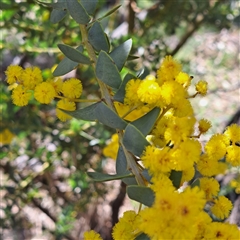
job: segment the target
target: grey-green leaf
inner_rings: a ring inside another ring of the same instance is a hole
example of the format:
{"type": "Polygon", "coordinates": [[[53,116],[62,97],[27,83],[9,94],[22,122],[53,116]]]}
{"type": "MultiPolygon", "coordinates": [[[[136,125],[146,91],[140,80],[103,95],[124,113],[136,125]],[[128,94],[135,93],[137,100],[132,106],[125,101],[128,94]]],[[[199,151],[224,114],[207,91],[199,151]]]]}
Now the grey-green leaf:
{"type": "Polygon", "coordinates": [[[71,71],[78,66],[78,63],[71,60],[66,57],[58,64],[58,65],[54,71],[53,74],[53,76],[61,76],[65,74],[66,74],[71,71]]]}
{"type": "Polygon", "coordinates": [[[145,147],[149,145],[149,143],[145,138],[145,137],[136,127],[129,123],[125,130],[125,132],[123,138],[123,143],[127,150],[137,156],[141,156],[143,151],[144,151],[145,147]]]}
{"type": "Polygon", "coordinates": [[[98,102],[87,107],[80,109],[78,109],[74,111],[63,111],[65,112],[71,116],[77,119],[81,119],[87,121],[96,121],[97,119],[97,111],[99,104],[98,102]]]}
{"type": "Polygon", "coordinates": [[[157,107],[156,107],[150,111],[146,114],[140,118],[130,123],[133,125],[145,136],[151,131],[159,115],[160,111],[161,110],[157,107]]]}
{"type": "Polygon", "coordinates": [[[73,47],[63,44],[58,44],[59,49],[63,52],[64,55],[73,61],[76,62],[84,64],[91,64],[91,62],[89,58],[84,55],[79,51],[78,50],[73,48],[73,47]]]}
{"type": "Polygon", "coordinates": [[[98,1],[99,0],[81,0],[81,3],[82,5],[89,15],[93,15],[95,11],[98,1]]]}
{"type": "MultiPolygon", "coordinates": [[[[126,174],[130,174],[130,171],[128,169],[126,156],[125,155],[122,147],[120,146],[118,150],[118,153],[116,161],[116,172],[117,174],[121,174],[125,175],[126,174]]],[[[128,185],[137,185],[137,182],[135,178],[125,178],[121,180],[128,185]]]]}
{"type": "Polygon", "coordinates": [[[131,174],[127,174],[123,175],[115,174],[113,175],[107,174],[96,172],[87,172],[88,176],[94,180],[95,181],[101,182],[106,181],[116,180],[121,179],[132,177],[135,177],[131,174]]]}
{"type": "Polygon", "coordinates": [[[127,186],[127,190],[126,190],[129,197],[130,198],[147,206],[150,207],[153,205],[155,199],[155,195],[152,189],[148,187],[135,185],[129,185],[131,186],[127,186]]]}
{"type": "Polygon", "coordinates": [[[81,3],[76,0],[70,0],[72,1],[67,1],[67,8],[69,12],[69,13],[76,22],[80,24],[86,24],[90,21],[90,17],[81,3]]]}
{"type": "Polygon", "coordinates": [[[125,42],[114,49],[113,50],[110,54],[111,57],[117,66],[119,71],[121,71],[127,59],[131,49],[132,45],[132,39],[130,39],[126,41],[125,42]]]}
{"type": "Polygon", "coordinates": [[[55,24],[59,22],[66,16],[67,12],[66,10],[59,10],[53,9],[50,16],[50,21],[54,24],[55,24]]]}
{"type": "Polygon", "coordinates": [[[95,50],[99,52],[99,51],[104,50],[106,52],[108,52],[110,47],[109,44],[108,40],[105,33],[104,32],[101,25],[97,20],[92,26],[89,31],[88,33],[88,37],[89,41],[94,48],[95,50]]]}
{"type": "MultiPolygon", "coordinates": [[[[53,75],[54,76],[61,76],[71,71],[78,66],[78,63],[71,60],[66,57],[58,64],[58,65],[56,69],[54,70],[53,75]]],[[[76,48],[78,51],[83,52],[83,46],[81,45],[76,48]]]]}
{"type": "Polygon", "coordinates": [[[99,102],[94,104],[93,104],[85,108],[76,110],[74,111],[63,111],[65,112],[71,116],[75,117],[75,118],[89,121],[93,121],[97,120],[107,126],[115,129],[119,129],[123,130],[127,126],[127,122],[122,119],[112,110],[104,103],[103,102],[99,102]]]}
{"type": "Polygon", "coordinates": [[[114,62],[111,58],[105,51],[101,51],[98,58],[96,66],[96,77],[109,86],[113,88],[118,89],[120,85],[122,82],[120,74],[117,67],[114,62]]]}
{"type": "Polygon", "coordinates": [[[182,177],[182,171],[178,171],[172,170],[169,177],[172,182],[174,187],[178,189],[180,186],[181,181],[182,177]]]}
{"type": "Polygon", "coordinates": [[[126,85],[128,82],[129,81],[132,79],[136,79],[137,78],[133,75],[129,73],[124,77],[124,79],[121,84],[119,89],[118,90],[115,94],[113,98],[115,99],[113,100],[123,103],[124,101],[125,93],[125,89],[126,85]]]}

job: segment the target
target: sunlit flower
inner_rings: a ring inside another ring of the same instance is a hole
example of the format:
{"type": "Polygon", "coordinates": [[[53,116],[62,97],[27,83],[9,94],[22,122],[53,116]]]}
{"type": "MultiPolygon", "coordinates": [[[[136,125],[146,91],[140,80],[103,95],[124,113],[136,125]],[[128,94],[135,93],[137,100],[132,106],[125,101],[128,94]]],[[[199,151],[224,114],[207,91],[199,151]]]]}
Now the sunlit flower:
{"type": "Polygon", "coordinates": [[[113,229],[112,236],[114,240],[124,240],[122,239],[134,240],[137,233],[139,232],[137,222],[137,218],[138,218],[137,214],[133,211],[125,211],[122,218],[120,218],[119,222],[116,224],[115,225],[113,229]]]}
{"type": "Polygon", "coordinates": [[[11,85],[12,84],[19,82],[22,76],[23,71],[22,67],[21,67],[17,65],[10,65],[5,72],[7,80],[7,83],[11,85]]]}
{"type": "Polygon", "coordinates": [[[62,92],[64,96],[71,99],[78,98],[81,96],[82,92],[82,84],[80,80],[76,78],[70,78],[63,83],[62,88],[62,92]]]}
{"type": "Polygon", "coordinates": [[[225,135],[221,134],[214,134],[206,144],[205,146],[205,150],[209,157],[213,158],[217,160],[219,160],[224,157],[224,156],[226,153],[226,148],[229,143],[229,142],[225,135]]]}
{"type": "Polygon", "coordinates": [[[125,104],[129,105],[134,106],[138,105],[140,102],[138,95],[136,94],[139,86],[142,81],[139,79],[133,79],[127,82],[125,89],[126,93],[125,96],[124,101],[124,105],[125,104]]]}
{"type": "Polygon", "coordinates": [[[211,211],[214,215],[220,219],[223,219],[228,217],[233,205],[232,204],[230,200],[224,196],[220,196],[218,199],[214,200],[215,205],[214,203],[213,207],[211,207],[211,211]]]}
{"type": "Polygon", "coordinates": [[[238,229],[237,225],[227,223],[217,222],[211,222],[213,223],[209,223],[206,227],[206,229],[203,240],[204,239],[225,240],[239,240],[240,235],[240,231],[238,229]]]}
{"type": "Polygon", "coordinates": [[[236,124],[231,124],[233,125],[228,126],[225,132],[224,133],[232,143],[233,145],[237,143],[240,143],[240,126],[236,124]]]}
{"type": "Polygon", "coordinates": [[[62,91],[63,81],[60,77],[57,78],[48,80],[47,82],[49,82],[54,88],[56,93],[55,95],[61,94],[59,93],[62,91]]]}
{"type": "Polygon", "coordinates": [[[188,88],[189,87],[191,83],[191,79],[192,79],[188,74],[184,72],[180,72],[177,76],[175,80],[182,85],[183,85],[184,88],[188,88]]]}
{"type": "Polygon", "coordinates": [[[159,100],[160,96],[160,89],[159,85],[155,81],[149,80],[145,80],[143,81],[142,81],[138,88],[137,93],[138,97],[141,101],[141,102],[150,104],[154,104],[159,100]]]}
{"type": "Polygon", "coordinates": [[[169,105],[170,104],[178,104],[179,100],[181,102],[182,100],[186,98],[187,94],[186,90],[184,89],[182,85],[177,82],[173,81],[169,81],[171,82],[166,82],[161,86],[161,90],[160,93],[162,98],[165,102],[165,103],[169,105]]]}
{"type": "Polygon", "coordinates": [[[34,94],[35,99],[39,102],[45,104],[49,104],[54,98],[56,94],[54,87],[48,82],[43,82],[41,83],[35,87],[34,94]]]}
{"type": "Polygon", "coordinates": [[[206,198],[208,201],[213,199],[214,196],[217,196],[218,192],[219,192],[220,186],[218,182],[215,178],[211,178],[203,177],[201,178],[200,179],[200,187],[205,193],[206,198]]]}
{"type": "Polygon", "coordinates": [[[201,145],[198,141],[190,139],[186,139],[185,141],[179,143],[178,148],[176,149],[173,148],[172,160],[174,164],[174,169],[180,171],[191,168],[193,165],[199,161],[201,152],[201,145]]]}
{"type": "Polygon", "coordinates": [[[22,83],[26,89],[28,89],[32,90],[39,84],[43,81],[41,70],[37,67],[27,67],[23,72],[21,77],[22,79],[22,83]]]}
{"type": "Polygon", "coordinates": [[[231,164],[231,165],[236,167],[240,166],[240,146],[232,145],[227,147],[226,161],[231,164]]]}
{"type": "Polygon", "coordinates": [[[200,160],[197,163],[197,168],[200,173],[204,176],[210,177],[222,173],[227,169],[227,165],[225,163],[219,162],[215,159],[211,157],[207,156],[209,155],[205,153],[200,156],[200,160]]]}
{"type": "Polygon", "coordinates": [[[172,160],[171,149],[167,147],[160,149],[153,146],[147,146],[141,157],[141,161],[142,160],[145,167],[149,169],[150,173],[158,175],[156,174],[158,174],[162,172],[169,172],[172,168],[173,170],[173,164],[172,160]]]}
{"type": "Polygon", "coordinates": [[[12,93],[12,99],[14,104],[18,106],[23,106],[27,105],[30,99],[32,94],[21,85],[19,85],[15,88],[14,89],[12,93]]]}
{"type": "Polygon", "coordinates": [[[200,133],[203,134],[207,132],[211,127],[212,126],[210,121],[209,121],[206,119],[202,119],[198,122],[199,124],[198,128],[200,133]]]}
{"type": "Polygon", "coordinates": [[[164,59],[157,72],[157,82],[158,82],[160,86],[165,82],[167,81],[171,81],[175,79],[180,72],[182,68],[180,63],[174,59],[173,60],[172,56],[166,56],[164,59]]]}

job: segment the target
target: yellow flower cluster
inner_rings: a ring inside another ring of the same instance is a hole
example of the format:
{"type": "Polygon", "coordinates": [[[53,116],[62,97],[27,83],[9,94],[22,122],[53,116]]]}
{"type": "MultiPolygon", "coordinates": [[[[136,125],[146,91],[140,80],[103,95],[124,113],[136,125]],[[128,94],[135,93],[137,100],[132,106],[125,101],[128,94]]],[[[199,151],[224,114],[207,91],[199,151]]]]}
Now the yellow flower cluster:
{"type": "MultiPolygon", "coordinates": [[[[133,79],[126,83],[124,104],[114,103],[119,115],[129,121],[135,120],[142,116],[154,107],[161,107],[161,112],[150,134],[146,137],[150,144],[145,149],[140,159],[152,177],[150,186],[155,194],[155,200],[153,206],[143,209],[137,214],[131,213],[133,219],[130,225],[127,214],[123,216],[113,229],[113,240],[128,239],[133,239],[143,232],[153,240],[168,239],[240,239],[240,233],[236,225],[216,222],[209,216],[213,215],[220,220],[226,219],[229,215],[233,205],[225,196],[219,196],[220,186],[214,176],[225,172],[229,165],[235,167],[240,166],[240,126],[234,124],[228,127],[223,134],[214,134],[203,148],[198,139],[211,128],[211,122],[206,119],[196,120],[190,99],[198,94],[203,95],[207,94],[207,82],[201,80],[195,85],[196,93],[191,97],[188,92],[192,77],[182,71],[181,65],[170,56],[167,56],[157,72],[157,77],[149,76],[142,80],[138,79],[133,79]],[[192,187],[188,186],[184,190],[175,188],[169,177],[173,170],[182,172],[181,185],[185,182],[193,180],[197,170],[200,175],[198,186],[192,187]],[[208,214],[205,209],[209,209],[208,214]],[[134,230],[131,226],[136,226],[134,230]]],[[[116,152],[119,145],[112,142],[104,151],[109,152],[116,152]]]]}
{"type": "Polygon", "coordinates": [[[25,69],[19,66],[15,65],[10,65],[6,71],[7,82],[12,90],[12,99],[14,104],[18,106],[26,106],[29,102],[32,96],[39,102],[43,104],[50,104],[55,97],[60,99],[57,104],[57,108],[56,112],[57,116],[61,121],[66,121],[72,117],[65,113],[60,110],[61,109],[68,111],[74,111],[76,108],[76,100],[81,96],[82,92],[82,85],[80,79],[73,78],[66,80],[64,83],[61,78],[52,79],[45,81],[43,81],[41,70],[37,67],[28,67],[25,69]]]}
{"type": "MultiPolygon", "coordinates": [[[[147,76],[144,80],[138,79],[132,79],[127,83],[125,88],[126,92],[124,100],[124,104],[118,103],[115,104],[117,110],[120,116],[123,116],[127,120],[132,121],[140,117],[150,110],[154,107],[160,107],[164,109],[172,109],[176,117],[180,117],[189,116],[193,114],[193,110],[188,98],[190,98],[187,91],[191,83],[192,77],[187,74],[188,73],[183,72],[180,64],[170,56],[167,56],[164,60],[162,64],[157,72],[157,78],[151,75],[147,76]]],[[[205,95],[207,92],[207,82],[202,80],[196,84],[196,92],[194,96],[198,94],[205,95]]]]}

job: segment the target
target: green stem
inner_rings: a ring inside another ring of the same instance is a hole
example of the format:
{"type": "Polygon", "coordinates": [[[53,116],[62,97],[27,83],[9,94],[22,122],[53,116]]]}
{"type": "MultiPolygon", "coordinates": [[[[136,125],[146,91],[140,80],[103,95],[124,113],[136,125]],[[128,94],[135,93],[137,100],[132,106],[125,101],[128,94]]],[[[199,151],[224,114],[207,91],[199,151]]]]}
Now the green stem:
{"type": "MultiPolygon", "coordinates": [[[[117,130],[118,135],[119,137],[119,141],[124,151],[127,161],[129,170],[130,169],[131,170],[135,177],[138,184],[141,185],[145,185],[145,183],[140,171],[139,167],[136,162],[133,155],[126,149],[122,142],[123,136],[123,131],[121,130],[117,130]]],[[[80,29],[82,37],[82,41],[85,46],[89,56],[92,61],[92,65],[95,70],[96,68],[97,58],[94,50],[91,44],[89,43],[87,29],[85,25],[80,24],[80,29]]],[[[112,97],[108,88],[107,85],[100,80],[96,77],[98,83],[100,88],[101,93],[101,97],[105,100],[106,104],[114,111],[116,112],[112,99],[112,97]]]]}
{"type": "MultiPolygon", "coordinates": [[[[87,30],[85,25],[80,24],[80,29],[82,37],[82,41],[86,48],[90,58],[92,60],[92,64],[94,68],[95,70],[96,68],[97,58],[94,50],[92,46],[89,42],[88,39],[88,35],[87,30]]],[[[104,98],[107,104],[112,110],[116,111],[112,101],[112,98],[110,93],[108,89],[106,84],[105,84],[96,77],[97,80],[100,88],[102,98],[104,98]]]]}

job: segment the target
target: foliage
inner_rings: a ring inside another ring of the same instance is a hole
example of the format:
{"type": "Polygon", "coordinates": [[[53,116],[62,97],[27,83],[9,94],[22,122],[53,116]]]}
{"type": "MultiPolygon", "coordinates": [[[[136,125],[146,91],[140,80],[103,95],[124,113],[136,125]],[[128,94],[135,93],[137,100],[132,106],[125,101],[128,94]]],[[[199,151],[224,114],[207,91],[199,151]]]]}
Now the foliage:
{"type": "MultiPolygon", "coordinates": [[[[56,45],[65,56],[53,72],[46,77],[42,76],[38,68],[16,68],[12,65],[6,70],[7,81],[12,91],[13,103],[19,107],[12,108],[8,93],[4,86],[2,108],[11,110],[5,112],[5,119],[19,118],[18,126],[4,120],[4,129],[10,129],[24,139],[30,139],[25,143],[19,138],[9,153],[8,148],[13,136],[10,132],[3,133],[9,138],[9,142],[3,142],[3,152],[4,172],[11,172],[10,177],[16,187],[5,186],[10,197],[8,205],[5,209],[6,218],[5,227],[9,224],[10,208],[21,205],[17,201],[28,203],[32,201],[38,208],[44,211],[56,224],[54,236],[71,238],[70,233],[77,212],[84,212],[90,198],[95,198],[95,190],[100,196],[106,189],[96,182],[121,179],[128,185],[127,190],[129,197],[149,207],[136,212],[125,212],[119,223],[113,229],[113,239],[120,239],[125,237],[130,239],[193,238],[213,238],[219,233],[230,238],[238,235],[237,226],[216,222],[227,218],[232,207],[231,202],[219,194],[219,189],[210,183],[218,173],[224,173],[228,164],[238,168],[239,164],[237,157],[239,151],[239,126],[233,125],[223,134],[216,134],[207,142],[202,155],[199,139],[211,126],[210,122],[204,119],[198,122],[193,116],[193,109],[190,103],[190,99],[207,93],[207,81],[199,81],[195,86],[195,92],[188,93],[192,78],[182,70],[181,64],[170,56],[165,57],[159,68],[152,67],[157,70],[156,76],[150,75],[145,71],[134,74],[131,52],[132,46],[137,46],[136,39],[120,39],[114,42],[104,31],[104,21],[117,11],[119,6],[102,15],[94,14],[98,1],[60,1],[53,3],[39,3],[53,9],[50,20],[55,24],[59,22],[63,29],[68,29],[69,33],[80,30],[77,35],[81,35],[81,39],[72,37],[70,41],[56,45]],[[113,133],[115,129],[118,137],[113,139],[118,142],[114,145],[116,153],[116,175],[103,173],[99,153],[110,133],[104,131],[103,124],[113,133]],[[39,204],[42,197],[35,185],[42,177],[45,186],[40,186],[51,193],[51,187],[55,188],[51,196],[55,200],[63,198],[62,210],[57,217],[39,204]],[[58,77],[80,67],[84,69],[83,65],[93,73],[95,82],[89,77],[85,78],[89,83],[73,78],[64,81],[58,77]],[[17,168],[9,163],[9,159],[14,159],[21,154],[22,173],[14,172],[17,168]],[[69,170],[66,176],[53,176],[59,165],[69,170]],[[66,194],[61,191],[56,182],[67,182],[70,187],[66,194]],[[90,93],[85,86],[99,87],[101,93],[90,93]],[[56,106],[56,115],[62,121],[72,119],[68,124],[62,124],[52,113],[52,108],[56,106]],[[86,172],[90,167],[97,171],[87,173],[94,181],[88,182],[86,172]],[[184,182],[195,182],[185,189],[181,188],[184,182]],[[206,178],[209,183],[209,189],[200,181],[206,178]],[[41,137],[42,146],[37,146],[38,136],[41,137]],[[38,170],[34,172],[28,171],[37,165],[38,170]],[[159,211],[163,217],[157,221],[152,221],[159,218],[159,211]],[[198,127],[198,132],[194,133],[194,125],[198,127]],[[34,139],[32,135],[33,130],[37,134],[34,139]],[[192,199],[197,200],[193,205],[192,199]],[[22,144],[22,149],[17,148],[22,144]]],[[[170,27],[179,20],[180,16],[196,24],[194,30],[200,24],[197,17],[207,7],[211,7],[211,11],[219,13],[218,8],[222,6],[217,3],[212,6],[199,2],[194,12],[192,6],[184,3],[182,15],[174,17],[165,27],[170,35],[174,29],[170,27]],[[187,10],[196,13],[193,17],[187,10]]],[[[144,21],[139,21],[140,28],[144,31],[155,29],[156,17],[150,9],[144,21]]],[[[91,231],[85,238],[92,237],[101,238],[91,231]]],[[[48,37],[56,36],[54,31],[48,26],[51,33],[48,37]]],[[[170,50],[166,47],[161,53],[165,55],[170,50]]],[[[143,42],[148,40],[138,35],[143,42]]],[[[172,51],[174,55],[179,46],[172,51]]]]}

